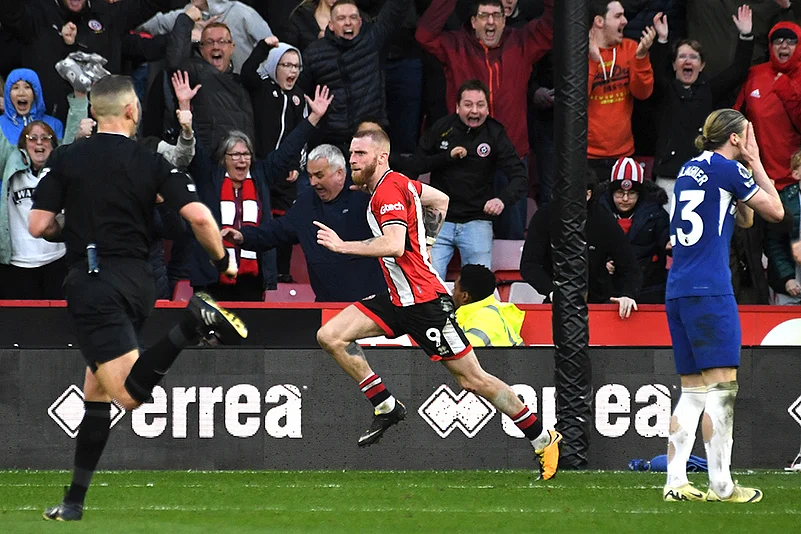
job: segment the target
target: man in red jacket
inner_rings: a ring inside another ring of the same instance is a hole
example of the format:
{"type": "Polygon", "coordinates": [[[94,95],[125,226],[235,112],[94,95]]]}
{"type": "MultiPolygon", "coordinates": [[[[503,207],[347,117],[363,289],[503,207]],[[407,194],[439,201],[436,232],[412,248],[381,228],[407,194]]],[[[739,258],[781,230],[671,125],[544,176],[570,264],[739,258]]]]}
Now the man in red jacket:
{"type": "Polygon", "coordinates": [[[472,31],[465,28],[453,31],[443,31],[446,21],[455,8],[457,0],[433,0],[430,6],[421,17],[416,32],[416,38],[423,48],[435,56],[443,65],[447,86],[447,105],[454,110],[457,103],[457,90],[466,80],[479,79],[488,86],[490,93],[490,115],[503,124],[520,157],[526,160],[529,150],[526,116],[528,83],[533,66],[552,46],[553,0],[544,0],[545,9],[541,18],[532,21],[520,28],[506,27],[503,3],[499,0],[479,0],[473,7],[471,20],[472,31]]]}

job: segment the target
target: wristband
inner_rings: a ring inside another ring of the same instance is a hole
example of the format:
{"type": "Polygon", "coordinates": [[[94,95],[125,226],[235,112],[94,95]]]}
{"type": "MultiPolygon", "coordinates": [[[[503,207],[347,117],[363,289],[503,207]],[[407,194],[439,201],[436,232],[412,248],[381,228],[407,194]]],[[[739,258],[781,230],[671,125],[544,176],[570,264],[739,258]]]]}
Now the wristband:
{"type": "Polygon", "coordinates": [[[214,265],[218,272],[223,273],[228,269],[229,265],[229,255],[227,250],[224,255],[221,259],[217,260],[210,260],[213,265],[214,265]]]}

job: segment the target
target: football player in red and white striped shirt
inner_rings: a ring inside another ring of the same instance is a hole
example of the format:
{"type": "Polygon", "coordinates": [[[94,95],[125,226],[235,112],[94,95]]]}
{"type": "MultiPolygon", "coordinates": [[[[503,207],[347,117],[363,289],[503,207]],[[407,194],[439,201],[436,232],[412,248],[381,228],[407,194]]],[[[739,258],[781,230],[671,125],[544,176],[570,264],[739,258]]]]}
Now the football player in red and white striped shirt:
{"type": "Polygon", "coordinates": [[[406,407],[392,396],[378,375],[372,371],[356,339],[382,335],[393,337],[408,334],[435,361],[441,361],[465,390],[479,394],[512,419],[530,441],[539,460],[542,478],[549,479],[555,474],[559,456],[558,445],[562,435],[555,431],[543,429],[542,423],[519,399],[508,385],[482,369],[473,350],[456,321],[453,300],[430,264],[429,249],[444,221],[448,203],[447,195],[425,184],[411,180],[388,168],[390,144],[385,131],[376,129],[358,132],[352,141],[350,162],[354,184],[363,187],[372,195],[366,216],[375,237],[364,241],[342,241],[334,231],[318,221],[318,243],[337,253],[379,258],[389,289],[388,293],[369,297],[346,308],[318,331],[317,341],[358,384],[375,409],[371,427],[359,438],[358,446],[371,445],[379,440],[387,429],[406,418],[406,407]]]}

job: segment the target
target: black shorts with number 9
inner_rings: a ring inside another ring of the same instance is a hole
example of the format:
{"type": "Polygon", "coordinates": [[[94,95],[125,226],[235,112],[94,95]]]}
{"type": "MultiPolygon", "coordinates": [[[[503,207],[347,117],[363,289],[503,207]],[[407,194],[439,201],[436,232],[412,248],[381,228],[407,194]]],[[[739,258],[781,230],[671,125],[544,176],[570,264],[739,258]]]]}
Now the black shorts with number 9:
{"type": "Polygon", "coordinates": [[[370,318],[383,329],[387,337],[392,338],[407,334],[427,353],[432,361],[459,359],[468,353],[472,348],[463,331],[457,323],[455,316],[455,308],[451,295],[441,293],[436,300],[404,307],[393,305],[387,292],[355,303],[358,309],[370,318]]]}

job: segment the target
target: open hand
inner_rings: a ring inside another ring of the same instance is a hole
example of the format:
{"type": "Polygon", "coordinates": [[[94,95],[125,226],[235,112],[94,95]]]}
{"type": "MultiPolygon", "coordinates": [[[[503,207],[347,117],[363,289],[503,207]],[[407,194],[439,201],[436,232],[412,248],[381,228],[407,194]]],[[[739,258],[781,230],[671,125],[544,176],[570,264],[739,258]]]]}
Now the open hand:
{"type": "Polygon", "coordinates": [[[655,15],[653,19],[654,27],[657,33],[658,40],[664,42],[668,40],[669,35],[668,18],[666,14],[660,12],[655,15]]]}
{"type": "Polygon", "coordinates": [[[635,53],[636,57],[641,59],[646,57],[650,48],[653,44],[657,36],[657,33],[654,27],[646,27],[643,31],[638,47],[635,53]]]}
{"type": "Polygon", "coordinates": [[[313,101],[308,95],[304,95],[304,96],[311,112],[309,116],[309,121],[316,125],[320,118],[325,115],[334,96],[329,90],[328,86],[320,86],[318,85],[315,90],[315,96],[313,101]]]}
{"type": "Polygon", "coordinates": [[[637,304],[635,300],[629,297],[624,296],[622,297],[614,297],[610,298],[611,301],[618,304],[619,308],[619,315],[621,319],[625,319],[630,317],[631,313],[638,310],[637,304]]]}
{"type": "Polygon", "coordinates": [[[182,104],[187,104],[195,97],[202,85],[198,84],[193,89],[190,84],[188,72],[177,70],[172,74],[171,81],[175,94],[180,106],[182,104]]]}
{"type": "Polygon", "coordinates": [[[751,34],[753,26],[752,15],[752,9],[747,5],[743,5],[739,7],[737,12],[732,18],[740,34],[751,34]]]}

